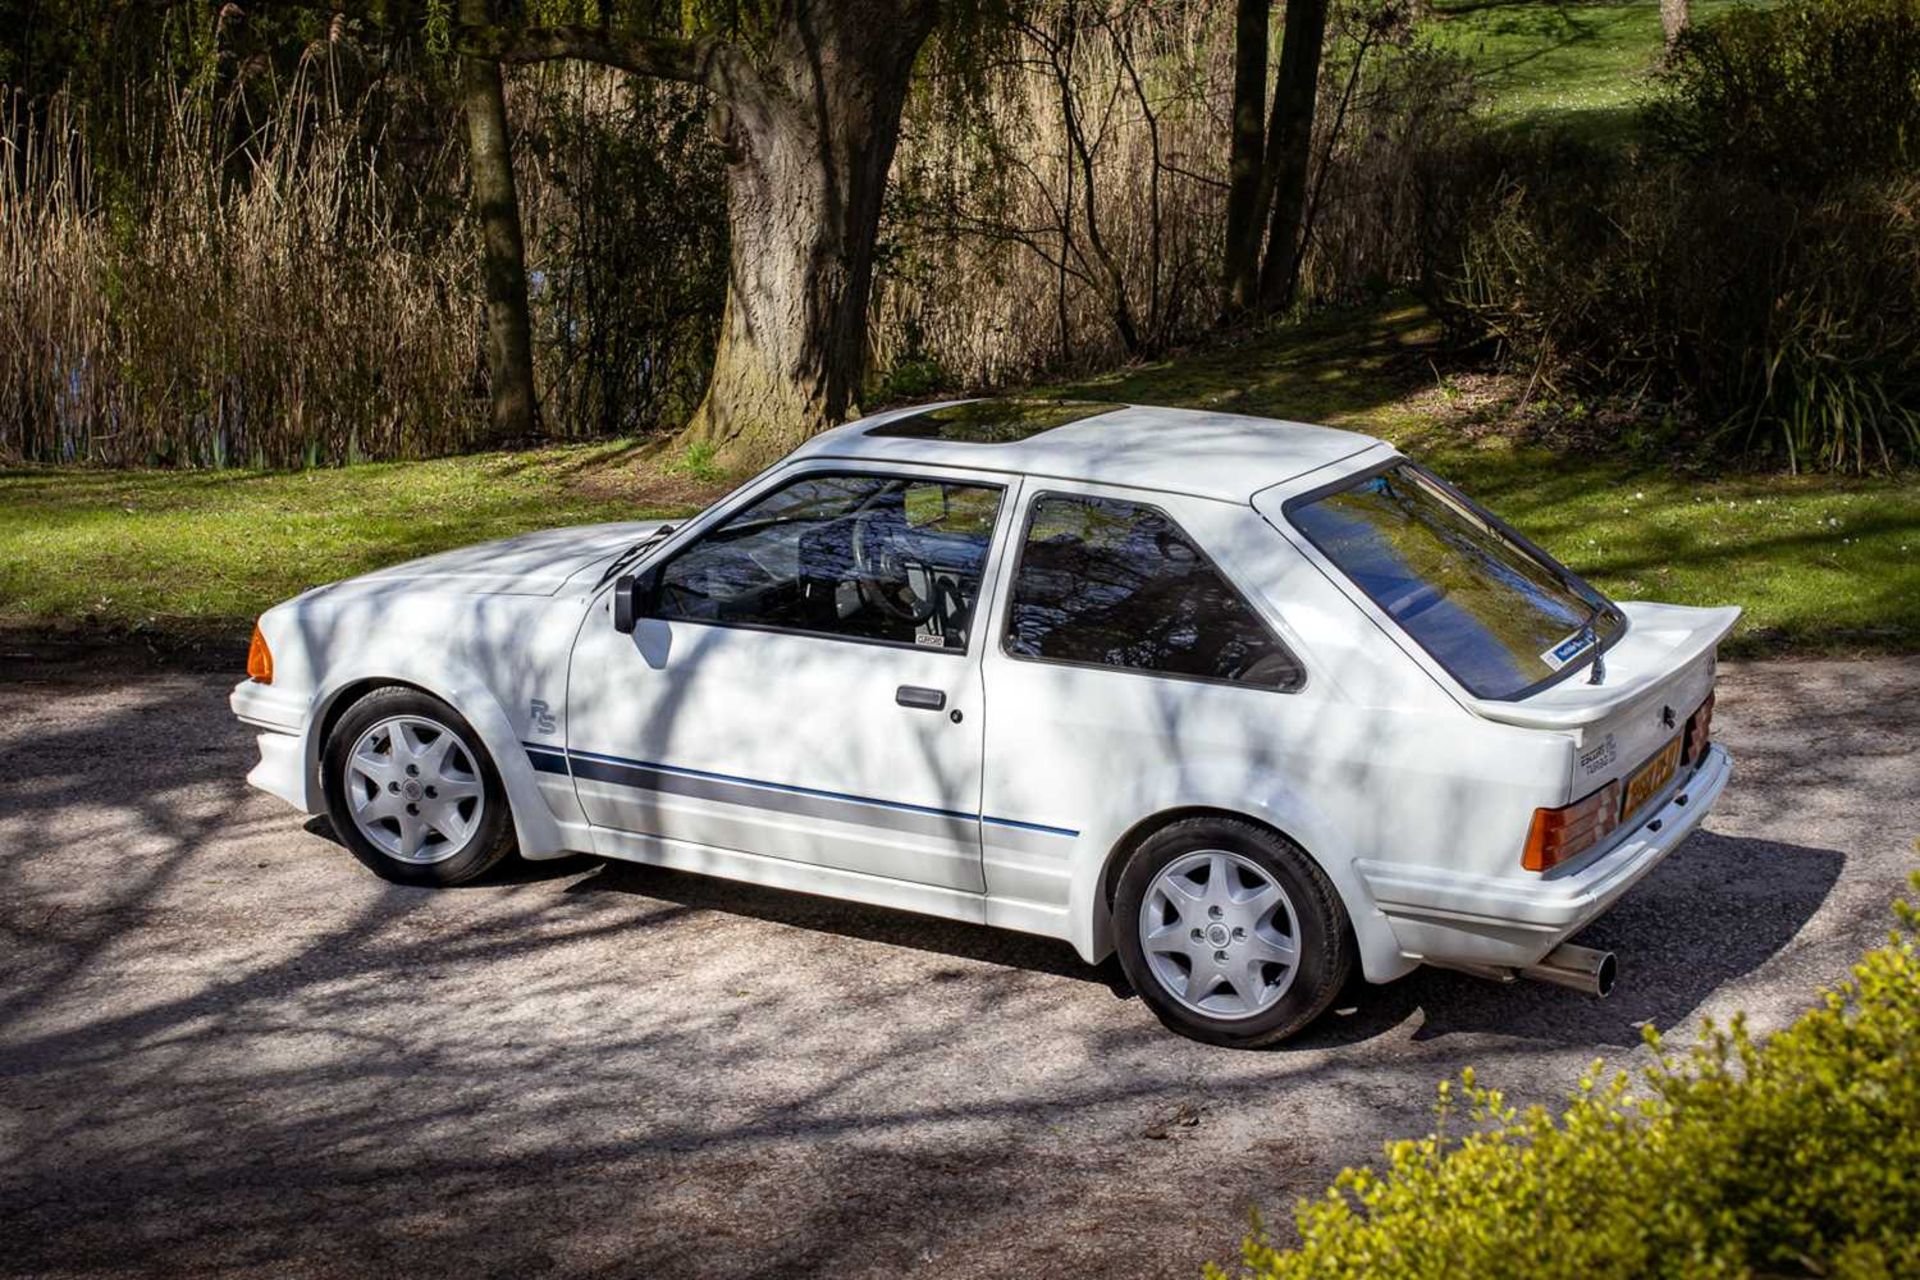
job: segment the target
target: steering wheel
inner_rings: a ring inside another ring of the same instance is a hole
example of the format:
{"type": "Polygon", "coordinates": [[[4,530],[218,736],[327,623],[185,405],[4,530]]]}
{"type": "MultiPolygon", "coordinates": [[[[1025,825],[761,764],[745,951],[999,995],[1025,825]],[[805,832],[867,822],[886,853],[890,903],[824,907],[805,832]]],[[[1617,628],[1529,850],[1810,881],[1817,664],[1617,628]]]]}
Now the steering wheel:
{"type": "Polygon", "coordinates": [[[855,520],[852,543],[856,585],[862,596],[892,618],[918,626],[926,622],[937,608],[937,597],[923,597],[914,589],[900,545],[905,531],[903,518],[897,510],[881,507],[861,513],[855,520]]]}

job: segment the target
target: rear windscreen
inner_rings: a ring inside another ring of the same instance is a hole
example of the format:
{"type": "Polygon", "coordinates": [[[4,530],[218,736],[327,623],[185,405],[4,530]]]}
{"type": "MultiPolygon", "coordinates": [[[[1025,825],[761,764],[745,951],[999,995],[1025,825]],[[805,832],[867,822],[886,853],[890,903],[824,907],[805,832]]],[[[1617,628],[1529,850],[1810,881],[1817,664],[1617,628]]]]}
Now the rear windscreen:
{"type": "Polygon", "coordinates": [[[1512,534],[1490,515],[1409,462],[1400,462],[1340,487],[1288,505],[1287,517],[1311,542],[1475,697],[1507,700],[1524,695],[1585,664],[1624,629],[1624,616],[1605,598],[1558,563],[1512,534]]]}

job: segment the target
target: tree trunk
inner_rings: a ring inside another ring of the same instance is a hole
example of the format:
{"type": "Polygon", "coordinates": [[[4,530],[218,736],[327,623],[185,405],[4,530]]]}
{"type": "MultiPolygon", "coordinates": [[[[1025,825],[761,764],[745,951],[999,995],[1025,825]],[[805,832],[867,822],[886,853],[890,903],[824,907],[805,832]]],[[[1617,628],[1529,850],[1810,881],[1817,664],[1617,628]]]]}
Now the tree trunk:
{"type": "MultiPolygon", "coordinates": [[[[490,435],[495,442],[527,439],[537,432],[537,405],[534,386],[524,246],[506,115],[501,66],[497,61],[469,56],[460,58],[460,90],[468,127],[473,211],[481,230],[490,390],[490,435]]],[[[461,0],[463,22],[485,23],[486,0],[461,0]]]]}
{"type": "Polygon", "coordinates": [[[1689,0],[1661,0],[1661,16],[1666,49],[1670,54],[1680,34],[1688,27],[1690,21],[1689,0]]]}
{"type": "Polygon", "coordinates": [[[878,0],[795,0],[784,15],[750,85],[739,85],[716,106],[714,127],[728,159],[729,285],[713,372],[705,398],[681,437],[689,445],[709,446],[726,465],[757,465],[777,457],[819,431],[854,414],[867,351],[867,314],[881,206],[914,60],[934,24],[931,4],[878,0]]]}
{"type": "Polygon", "coordinates": [[[1291,305],[1304,248],[1300,235],[1308,182],[1319,71],[1328,13],[1328,0],[1288,0],[1285,14],[1282,51],[1276,81],[1268,140],[1267,167],[1272,181],[1272,203],[1266,257],[1260,276],[1260,302],[1269,311],[1291,305]]]}
{"type": "Polygon", "coordinates": [[[707,36],[691,37],[594,25],[515,27],[462,23],[460,50],[519,64],[572,57],[701,86],[712,97],[712,129],[728,161],[729,284],[713,371],[704,400],[680,438],[688,446],[708,446],[724,464],[746,466],[769,460],[854,412],[867,347],[867,310],[881,207],[914,61],[934,26],[939,0],[780,0],[763,35],[748,44],[707,36]]]}
{"type": "Polygon", "coordinates": [[[1262,229],[1259,205],[1263,174],[1264,123],[1271,0],[1238,0],[1235,30],[1235,65],[1223,271],[1228,316],[1244,311],[1256,303],[1262,229]]]}

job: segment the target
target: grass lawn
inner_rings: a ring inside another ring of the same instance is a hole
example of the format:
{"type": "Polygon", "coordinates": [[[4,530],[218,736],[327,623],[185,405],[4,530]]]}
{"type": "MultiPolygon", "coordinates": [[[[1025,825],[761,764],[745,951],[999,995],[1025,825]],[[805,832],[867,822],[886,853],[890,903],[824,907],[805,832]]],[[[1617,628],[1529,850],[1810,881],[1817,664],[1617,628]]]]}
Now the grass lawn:
{"type": "Polygon", "coordinates": [[[623,478],[628,446],[602,444],[407,463],[385,463],[287,473],[122,471],[59,468],[0,471],[0,629],[92,627],[184,638],[243,636],[262,608],[308,587],[427,553],[544,526],[652,516],[698,506],[700,488],[674,476],[653,477],[652,496],[639,499],[606,477],[623,478]]]}
{"type": "MultiPolygon", "coordinates": [[[[1420,30],[1441,48],[1459,54],[1474,64],[1490,118],[1518,126],[1553,124],[1595,139],[1617,136],[1630,129],[1634,110],[1648,93],[1648,77],[1659,62],[1664,46],[1658,0],[1584,3],[1543,3],[1539,0],[1439,0],[1420,30]]],[[[1744,0],[1691,0],[1691,18],[1697,24],[1735,7],[1744,0]]]]}
{"type": "MultiPolygon", "coordinates": [[[[1310,325],[1048,390],[1091,397],[1233,410],[1351,427],[1391,439],[1461,484],[1615,596],[1703,604],[1738,603],[1748,610],[1732,647],[1737,652],[1920,652],[1920,477],[1849,479],[1775,476],[1693,477],[1517,443],[1501,428],[1506,402],[1493,380],[1441,378],[1430,360],[1437,334],[1417,307],[1324,316],[1310,325]]],[[[605,444],[294,473],[201,473],[28,469],[0,472],[0,630],[82,629],[188,638],[243,638],[258,611],[311,585],[444,548],[548,525],[686,513],[717,494],[720,486],[661,469],[632,446],[605,444]]]]}

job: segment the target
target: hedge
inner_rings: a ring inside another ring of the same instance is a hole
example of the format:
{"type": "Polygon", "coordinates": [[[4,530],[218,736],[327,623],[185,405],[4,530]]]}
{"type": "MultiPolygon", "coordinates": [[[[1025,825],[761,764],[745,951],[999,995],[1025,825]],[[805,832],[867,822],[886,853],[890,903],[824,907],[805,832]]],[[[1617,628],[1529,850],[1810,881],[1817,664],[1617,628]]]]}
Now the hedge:
{"type": "Polygon", "coordinates": [[[1209,1280],[1362,1277],[1422,1278],[1831,1276],[1873,1280],[1920,1276],[1920,952],[1914,943],[1920,912],[1902,900],[1897,928],[1812,1010],[1762,1044],[1751,1038],[1740,1016],[1724,1029],[1709,1022],[1699,1045],[1671,1054],[1649,1028],[1657,1062],[1634,1079],[1622,1071],[1604,1079],[1597,1062],[1558,1116],[1539,1106],[1520,1112],[1464,1071],[1460,1088],[1440,1086],[1437,1133],[1387,1147],[1385,1171],[1347,1169],[1323,1197],[1298,1205],[1299,1246],[1278,1250],[1257,1220],[1236,1273],[1208,1266],[1209,1280]],[[1447,1130],[1463,1113],[1468,1122],[1457,1138],[1447,1130]]]}

